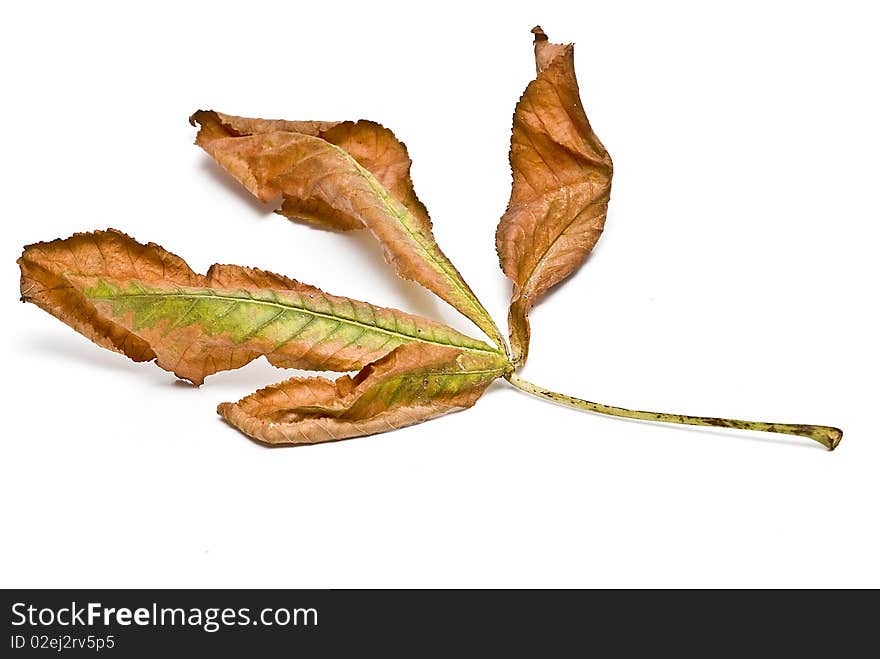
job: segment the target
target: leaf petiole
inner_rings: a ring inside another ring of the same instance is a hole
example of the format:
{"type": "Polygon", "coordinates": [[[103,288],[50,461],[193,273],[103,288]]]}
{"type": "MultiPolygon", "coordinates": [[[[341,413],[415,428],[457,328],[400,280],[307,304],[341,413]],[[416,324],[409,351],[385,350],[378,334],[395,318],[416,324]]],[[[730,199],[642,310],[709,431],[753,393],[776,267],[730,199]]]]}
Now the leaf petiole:
{"type": "Polygon", "coordinates": [[[514,387],[534,396],[576,409],[613,416],[646,421],[767,432],[793,435],[809,438],[832,450],[837,447],[842,437],[842,430],[833,427],[817,425],[777,423],[739,420],[631,410],[624,408],[597,403],[550,391],[522,379],[514,371],[504,376],[514,387]]]}

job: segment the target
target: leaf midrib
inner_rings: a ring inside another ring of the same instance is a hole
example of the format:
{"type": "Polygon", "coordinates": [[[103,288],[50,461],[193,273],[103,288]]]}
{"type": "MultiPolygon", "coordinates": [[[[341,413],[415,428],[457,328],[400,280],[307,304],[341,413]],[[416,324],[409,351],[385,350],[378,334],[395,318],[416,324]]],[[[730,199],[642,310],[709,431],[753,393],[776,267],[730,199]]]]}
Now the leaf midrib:
{"type": "Polygon", "coordinates": [[[465,351],[483,354],[500,355],[499,352],[488,347],[484,349],[459,345],[454,343],[450,343],[393,331],[375,325],[330,314],[323,313],[294,305],[257,299],[250,296],[237,297],[230,295],[219,295],[213,292],[207,293],[175,292],[164,292],[160,293],[121,293],[113,295],[88,296],[88,299],[113,301],[122,298],[148,298],[175,297],[185,299],[207,299],[232,302],[242,302],[287,310],[292,310],[336,322],[343,323],[388,335],[422,343],[456,348],[465,351]]]}

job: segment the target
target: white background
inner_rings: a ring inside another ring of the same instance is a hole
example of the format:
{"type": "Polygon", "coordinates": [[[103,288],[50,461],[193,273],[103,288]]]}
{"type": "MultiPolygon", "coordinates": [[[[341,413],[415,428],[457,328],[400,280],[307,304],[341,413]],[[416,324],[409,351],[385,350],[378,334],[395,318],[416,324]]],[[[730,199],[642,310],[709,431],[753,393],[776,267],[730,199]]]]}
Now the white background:
{"type": "Polygon", "coordinates": [[[144,4],[18,3],[5,9],[0,28],[2,75],[2,334],[4,399],[0,465],[0,581],[6,585],[148,586],[880,586],[877,304],[878,262],[878,18],[867,3],[648,3],[443,4],[434,8],[402,3],[265,3],[144,4]],[[369,238],[334,235],[287,222],[247,196],[196,147],[187,116],[198,107],[274,119],[375,119],[392,128],[410,148],[417,191],[432,212],[438,240],[493,313],[504,320],[509,289],[497,266],[492,235],[509,195],[508,140],[513,105],[533,73],[530,28],[539,22],[556,41],[574,41],[584,106],[617,165],[607,229],[588,264],[535,311],[528,378],[546,387],[612,404],[708,415],[839,425],[846,435],[834,454],[800,438],[640,424],[557,408],[498,383],[469,411],[386,435],[298,449],[263,449],[221,422],[213,408],[287,376],[261,360],[192,388],[157,368],[102,350],[37,308],[18,304],[16,259],[24,244],[112,226],[181,254],[200,272],[216,261],[261,266],[341,294],[439,317],[469,332],[468,324],[416,286],[396,279],[369,238]]]}

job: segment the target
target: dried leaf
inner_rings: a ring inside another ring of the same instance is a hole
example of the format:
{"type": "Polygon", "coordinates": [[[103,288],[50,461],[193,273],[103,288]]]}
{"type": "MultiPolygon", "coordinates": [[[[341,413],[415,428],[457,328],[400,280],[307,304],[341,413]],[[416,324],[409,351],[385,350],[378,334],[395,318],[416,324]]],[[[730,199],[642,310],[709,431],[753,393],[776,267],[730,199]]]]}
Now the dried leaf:
{"type": "Polygon", "coordinates": [[[369,229],[382,246],[386,257],[401,277],[418,282],[464,314],[502,348],[504,342],[494,322],[456,269],[436,243],[427,213],[415,194],[409,174],[410,161],[405,148],[390,131],[372,122],[288,122],[239,118],[210,111],[199,111],[190,118],[201,126],[196,142],[253,194],[265,202],[282,195],[282,213],[303,218],[326,228],[349,229],[363,226],[369,229]]]}
{"type": "Polygon", "coordinates": [[[217,410],[221,416],[250,437],[269,444],[311,444],[379,433],[424,421],[472,406],[492,382],[507,371],[507,361],[500,355],[466,353],[454,348],[422,344],[407,344],[400,347],[364,369],[354,377],[342,376],[334,382],[323,378],[294,378],[261,390],[235,403],[222,403],[217,410]]]}
{"type": "Polygon", "coordinates": [[[397,347],[412,342],[441,347],[454,346],[472,354],[497,354],[486,344],[433,321],[399,311],[324,293],[317,288],[268,272],[232,265],[213,265],[206,275],[195,274],[183,260],[154,244],[142,245],[121,232],[108,230],[27,246],[20,260],[22,299],[37,304],[99,345],[122,353],[139,362],[156,358],[157,365],[199,385],[209,374],[240,367],[263,354],[275,366],[316,370],[350,371],[364,367],[397,347]]]}
{"type": "Polygon", "coordinates": [[[636,410],[599,403],[551,391],[520,378],[516,371],[528,355],[529,311],[543,293],[569,275],[585,260],[603,230],[612,176],[612,161],[592,130],[580,102],[571,45],[551,44],[540,28],[534,28],[537,78],[529,84],[515,111],[510,157],[514,180],[509,206],[499,224],[496,240],[502,268],[515,284],[509,312],[513,361],[493,321],[435,242],[428,214],[413,192],[407,149],[387,129],[371,122],[296,122],[250,119],[200,111],[190,119],[200,124],[197,142],[259,199],[283,198],[281,213],[336,230],[369,227],[402,277],[416,280],[467,315],[496,342],[498,350],[428,319],[331,295],[279,275],[240,266],[213,265],[205,276],[194,273],[183,260],[154,244],[143,245],[114,230],[27,246],[20,260],[22,300],[34,302],[98,344],[140,361],[155,359],[161,367],[200,384],[208,374],[241,366],[263,354],[275,365],[318,370],[361,370],[356,376],[293,378],[217,408],[228,422],[256,440],[271,444],[310,444],[384,432],[472,406],[490,384],[500,377],[530,395],[580,410],[637,420],[780,433],[808,437],[833,450],[843,437],[840,429],[828,426],[753,421],[636,410]]]}
{"type": "Polygon", "coordinates": [[[508,207],[498,226],[496,245],[503,271],[514,283],[509,315],[510,335],[515,362],[523,362],[527,356],[530,331],[527,313],[547,290],[567,277],[582,264],[598,239],[603,229],[610,195],[612,163],[607,152],[592,130],[580,100],[574,68],[573,45],[551,44],[540,27],[534,28],[537,77],[528,85],[515,110],[510,155],[513,185],[508,207]]]}

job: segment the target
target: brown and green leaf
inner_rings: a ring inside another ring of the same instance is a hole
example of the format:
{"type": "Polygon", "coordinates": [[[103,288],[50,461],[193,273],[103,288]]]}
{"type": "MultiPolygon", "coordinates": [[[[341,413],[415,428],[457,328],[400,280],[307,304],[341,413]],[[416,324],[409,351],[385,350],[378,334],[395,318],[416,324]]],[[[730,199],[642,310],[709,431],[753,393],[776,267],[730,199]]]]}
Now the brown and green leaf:
{"type": "Polygon", "coordinates": [[[528,356],[530,308],[552,287],[573,273],[585,260],[603,231],[610,191],[613,163],[591,128],[579,97],[571,45],[551,44],[540,28],[533,28],[537,77],[528,85],[515,110],[510,155],[514,187],[495,242],[503,271],[514,282],[508,320],[513,359],[496,325],[434,239],[429,215],[414,192],[407,149],[389,130],[373,122],[277,121],[237,117],[210,111],[197,111],[190,121],[200,126],[196,142],[249,191],[265,202],[281,197],[280,214],[331,230],[369,229],[382,246],[387,259],[404,278],[415,280],[466,315],[495,342],[496,348],[426,318],[329,294],[283,276],[243,266],[212,265],[205,276],[194,272],[182,259],[152,243],[144,245],[115,230],[98,232],[27,246],[20,259],[22,299],[43,308],[97,344],[139,361],[155,360],[159,366],[199,385],[211,373],[237,368],[263,355],[275,366],[324,371],[360,371],[332,381],[322,377],[295,377],[218,408],[224,419],[250,437],[267,444],[312,444],[389,431],[472,406],[492,382],[501,376],[523,392],[576,409],[638,420],[783,433],[808,437],[833,450],[843,433],[830,426],[750,421],[643,411],[601,404],[550,391],[520,378],[515,371],[528,356]]]}
{"type": "Polygon", "coordinates": [[[407,313],[333,295],[279,275],[250,268],[228,265],[213,265],[205,276],[196,273],[180,258],[155,244],[142,245],[121,232],[108,230],[27,246],[20,259],[22,300],[35,303],[99,345],[120,352],[139,362],[155,359],[159,366],[199,385],[212,373],[241,367],[262,354],[275,366],[313,370],[348,371],[360,369],[406,343],[458,348],[468,353],[495,355],[493,348],[439,323],[407,313]]]}
{"type": "Polygon", "coordinates": [[[613,165],[610,156],[592,130],[581,102],[574,67],[574,46],[551,43],[540,27],[533,28],[537,76],[527,87],[515,109],[510,154],[513,182],[511,197],[496,234],[496,245],[502,269],[514,284],[509,313],[509,332],[515,362],[520,363],[527,358],[530,333],[528,315],[531,308],[547,290],[569,276],[584,262],[603,231],[610,194],[613,165]]]}
{"type": "Polygon", "coordinates": [[[345,230],[364,227],[379,241],[386,257],[401,277],[418,282],[468,317],[500,347],[506,345],[494,322],[455,267],[437,245],[427,212],[415,194],[409,172],[411,163],[405,147],[388,129],[372,122],[296,122],[240,118],[209,111],[197,111],[190,120],[201,127],[195,141],[247,189],[264,202],[281,195],[283,214],[327,228],[345,230]]]}
{"type": "Polygon", "coordinates": [[[491,383],[507,371],[507,362],[503,355],[487,353],[467,353],[455,348],[413,343],[399,347],[384,357],[363,369],[354,378],[344,375],[334,382],[320,377],[291,379],[261,390],[235,403],[223,403],[218,408],[219,415],[250,437],[269,444],[311,444],[385,432],[471,407],[491,383]]]}

